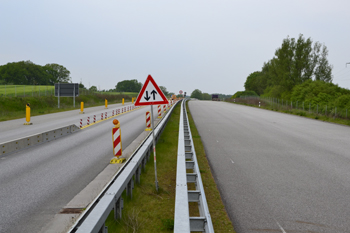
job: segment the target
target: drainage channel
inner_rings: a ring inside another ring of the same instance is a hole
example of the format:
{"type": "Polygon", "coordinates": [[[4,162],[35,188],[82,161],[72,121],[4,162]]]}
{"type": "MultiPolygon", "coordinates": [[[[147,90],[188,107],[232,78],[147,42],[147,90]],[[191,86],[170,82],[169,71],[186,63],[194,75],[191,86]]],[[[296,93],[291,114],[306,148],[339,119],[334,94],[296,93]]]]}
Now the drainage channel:
{"type": "Polygon", "coordinates": [[[179,129],[178,147],[177,164],[176,185],[175,210],[174,225],[174,233],[182,233],[194,231],[205,232],[214,232],[212,222],[207,203],[202,181],[193,142],[186,109],[186,100],[182,101],[180,118],[179,129]],[[189,202],[193,202],[198,204],[199,212],[199,216],[190,216],[189,211],[189,202]],[[188,190],[188,183],[195,183],[195,190],[188,190]],[[191,173],[187,173],[188,169],[194,171],[191,173]]]}

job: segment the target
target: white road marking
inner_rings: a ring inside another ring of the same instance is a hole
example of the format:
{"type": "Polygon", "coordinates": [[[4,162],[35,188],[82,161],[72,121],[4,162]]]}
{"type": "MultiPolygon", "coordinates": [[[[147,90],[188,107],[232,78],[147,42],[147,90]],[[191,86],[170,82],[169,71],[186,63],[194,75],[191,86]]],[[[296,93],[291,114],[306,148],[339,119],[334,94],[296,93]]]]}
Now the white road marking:
{"type": "Polygon", "coordinates": [[[217,142],[219,142],[218,139],[217,142]]]}
{"type": "Polygon", "coordinates": [[[275,220],[277,224],[283,233],[287,233],[282,227],[277,220],[275,220]]]}
{"type": "Polygon", "coordinates": [[[232,163],[234,163],[232,159],[230,159],[232,163]]]}

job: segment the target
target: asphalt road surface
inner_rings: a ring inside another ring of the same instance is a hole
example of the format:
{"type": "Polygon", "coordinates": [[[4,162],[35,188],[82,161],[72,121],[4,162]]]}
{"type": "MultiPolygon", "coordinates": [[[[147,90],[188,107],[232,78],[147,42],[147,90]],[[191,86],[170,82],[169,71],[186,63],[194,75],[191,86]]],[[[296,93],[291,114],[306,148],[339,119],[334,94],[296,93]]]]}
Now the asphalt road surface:
{"type": "MultiPolygon", "coordinates": [[[[89,127],[73,134],[5,156],[0,157],[0,233],[23,232],[37,232],[64,206],[102,171],[108,164],[113,155],[111,132],[113,118],[89,127]]],[[[122,142],[123,149],[127,147],[139,134],[145,130],[145,112],[150,110],[149,106],[115,117],[121,122],[122,142]]],[[[68,121],[64,116],[64,112],[57,115],[53,114],[43,116],[33,125],[28,127],[34,130],[36,126],[43,129],[47,122],[57,126],[64,125],[73,119],[81,116],[72,116],[67,112],[68,121]]],[[[157,115],[156,108],[153,114],[157,115]]],[[[23,123],[17,127],[22,128],[23,123]]],[[[10,128],[7,132],[13,132],[10,128]]]]}
{"type": "Polygon", "coordinates": [[[339,233],[350,232],[350,127],[338,125],[286,114],[245,106],[221,102],[201,101],[189,101],[189,107],[204,145],[211,168],[228,213],[237,233],[254,232],[316,232],[339,233]]]}

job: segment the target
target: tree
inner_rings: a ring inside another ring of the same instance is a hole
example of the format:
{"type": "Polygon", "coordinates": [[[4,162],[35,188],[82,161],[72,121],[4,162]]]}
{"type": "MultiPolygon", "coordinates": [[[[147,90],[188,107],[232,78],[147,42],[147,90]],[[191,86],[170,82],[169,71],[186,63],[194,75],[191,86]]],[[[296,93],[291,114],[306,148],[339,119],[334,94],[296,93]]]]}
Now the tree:
{"type": "Polygon", "coordinates": [[[202,100],[203,96],[202,92],[198,89],[195,89],[191,94],[191,98],[195,98],[201,100],[202,100]]]}
{"type": "Polygon", "coordinates": [[[117,83],[116,87],[116,91],[119,92],[139,92],[141,90],[142,84],[135,79],[133,80],[125,80],[117,83]]]}
{"type": "Polygon", "coordinates": [[[254,91],[258,94],[273,97],[284,98],[289,99],[294,86],[299,85],[309,80],[321,80],[325,82],[332,82],[332,66],[329,64],[327,59],[328,53],[327,47],[317,42],[313,43],[311,38],[305,39],[301,33],[297,40],[293,38],[288,38],[284,39],[280,48],[276,49],[274,57],[263,65],[261,72],[255,72],[249,75],[247,78],[244,86],[246,91],[254,91]]]}
{"type": "Polygon", "coordinates": [[[22,61],[18,62],[8,63],[6,65],[0,66],[0,79],[2,83],[10,84],[23,85],[31,85],[35,84],[42,85],[46,85],[53,84],[59,81],[62,82],[69,82],[71,78],[69,76],[70,72],[64,67],[60,65],[56,64],[48,64],[44,66],[37,65],[32,62],[28,60],[29,61],[22,61]]]}
{"type": "Polygon", "coordinates": [[[49,81],[51,81],[51,83],[56,83],[58,82],[63,83],[67,83],[71,82],[70,71],[68,70],[63,66],[58,64],[52,63],[50,64],[46,64],[44,67],[45,71],[52,76],[53,79],[49,81]]]}
{"type": "Polygon", "coordinates": [[[162,86],[159,86],[159,87],[165,96],[169,96],[169,92],[168,92],[166,87],[162,86]]]}
{"type": "Polygon", "coordinates": [[[90,92],[97,92],[98,91],[96,86],[91,86],[89,89],[90,92]]]}

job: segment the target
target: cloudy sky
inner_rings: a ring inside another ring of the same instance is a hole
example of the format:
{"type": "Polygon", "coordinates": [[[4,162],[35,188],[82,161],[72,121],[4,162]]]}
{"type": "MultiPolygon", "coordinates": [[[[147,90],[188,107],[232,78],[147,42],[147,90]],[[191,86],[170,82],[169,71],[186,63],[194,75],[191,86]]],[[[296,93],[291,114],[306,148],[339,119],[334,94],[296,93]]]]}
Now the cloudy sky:
{"type": "Polygon", "coordinates": [[[0,65],[29,59],[36,64],[58,63],[70,70],[73,82],[81,82],[88,87],[94,85],[103,89],[112,89],[121,80],[136,79],[143,83],[150,73],[159,85],[165,86],[168,91],[177,93],[181,90],[191,93],[195,89],[199,89],[203,92],[214,93],[233,94],[237,91],[244,90],[244,82],[250,73],[261,70],[262,65],[273,57],[275,51],[287,36],[297,38],[299,34],[325,44],[329,51],[329,61],[333,66],[333,82],[350,89],[350,65],[346,68],[346,62],[350,62],[350,0],[295,0],[291,1],[281,0],[185,0],[130,1],[108,0],[65,0],[55,1],[33,0],[0,0],[0,65]]]}

